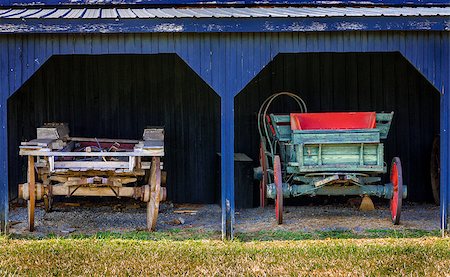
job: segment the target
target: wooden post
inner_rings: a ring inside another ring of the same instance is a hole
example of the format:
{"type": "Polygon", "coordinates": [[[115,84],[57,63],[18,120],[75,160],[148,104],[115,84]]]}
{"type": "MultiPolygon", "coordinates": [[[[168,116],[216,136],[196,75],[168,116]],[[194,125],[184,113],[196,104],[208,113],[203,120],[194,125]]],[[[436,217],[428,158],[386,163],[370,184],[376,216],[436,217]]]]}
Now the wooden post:
{"type": "Polygon", "coordinates": [[[150,188],[150,200],[147,204],[147,227],[149,231],[154,231],[156,227],[158,214],[159,210],[160,195],[161,185],[161,174],[160,161],[160,157],[152,157],[152,161],[151,165],[149,182],[150,188]]]}
{"type": "Polygon", "coordinates": [[[35,175],[34,160],[34,156],[28,156],[28,178],[29,190],[28,211],[28,224],[29,230],[30,232],[34,230],[34,224],[35,202],[35,175]]]}

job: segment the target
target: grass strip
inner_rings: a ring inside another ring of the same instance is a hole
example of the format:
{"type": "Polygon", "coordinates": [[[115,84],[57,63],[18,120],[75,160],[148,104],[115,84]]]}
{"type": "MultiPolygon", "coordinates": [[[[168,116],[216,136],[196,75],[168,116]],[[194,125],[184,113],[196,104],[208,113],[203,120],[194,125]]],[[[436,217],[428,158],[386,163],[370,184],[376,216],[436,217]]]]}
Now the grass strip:
{"type": "MultiPolygon", "coordinates": [[[[435,237],[430,234],[409,238],[349,238],[299,239],[292,234],[286,233],[287,239],[280,237],[280,233],[272,234],[263,234],[260,238],[246,239],[239,238],[230,242],[223,242],[214,237],[218,234],[206,233],[195,238],[188,238],[181,230],[152,239],[145,238],[143,233],[121,234],[105,233],[87,237],[29,239],[5,237],[0,237],[0,275],[20,275],[41,276],[56,275],[83,276],[116,275],[120,276],[141,275],[187,275],[191,276],[236,275],[240,276],[251,275],[310,275],[334,276],[345,275],[405,275],[446,276],[450,275],[450,239],[435,237]]],[[[377,236],[379,230],[374,230],[377,236]]]]}

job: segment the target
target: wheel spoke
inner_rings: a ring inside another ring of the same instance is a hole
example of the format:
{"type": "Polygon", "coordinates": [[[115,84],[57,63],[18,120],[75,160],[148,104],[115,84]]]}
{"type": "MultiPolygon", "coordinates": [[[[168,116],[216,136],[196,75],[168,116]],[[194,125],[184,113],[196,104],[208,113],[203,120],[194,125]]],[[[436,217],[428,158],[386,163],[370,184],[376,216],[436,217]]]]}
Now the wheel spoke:
{"type": "Polygon", "coordinates": [[[265,144],[262,140],[260,146],[260,163],[262,171],[262,178],[260,182],[260,205],[263,209],[266,205],[266,199],[267,179],[267,160],[265,154],[265,144]]]}

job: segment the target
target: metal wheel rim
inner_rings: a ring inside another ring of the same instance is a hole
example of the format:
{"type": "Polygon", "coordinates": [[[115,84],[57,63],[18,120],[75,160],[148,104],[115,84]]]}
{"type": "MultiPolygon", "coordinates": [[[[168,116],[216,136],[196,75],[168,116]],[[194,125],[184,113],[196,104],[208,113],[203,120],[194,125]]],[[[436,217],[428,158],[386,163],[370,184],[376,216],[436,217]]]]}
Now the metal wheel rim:
{"type": "Polygon", "coordinates": [[[282,224],[283,220],[283,199],[282,182],[281,165],[280,161],[280,157],[276,154],[274,161],[274,179],[276,187],[276,191],[275,208],[277,222],[278,224],[282,224]]]}
{"type": "Polygon", "coordinates": [[[403,187],[402,168],[400,160],[398,157],[394,157],[392,161],[391,167],[390,180],[393,185],[393,189],[394,191],[392,199],[390,201],[390,206],[391,218],[394,225],[399,224],[400,220],[402,201],[403,191],[403,187]]]}

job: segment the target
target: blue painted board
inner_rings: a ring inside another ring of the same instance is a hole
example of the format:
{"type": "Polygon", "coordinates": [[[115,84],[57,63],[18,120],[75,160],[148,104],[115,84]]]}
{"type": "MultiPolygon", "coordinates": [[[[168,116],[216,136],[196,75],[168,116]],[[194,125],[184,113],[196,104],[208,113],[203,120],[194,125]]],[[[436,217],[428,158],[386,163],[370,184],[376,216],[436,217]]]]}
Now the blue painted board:
{"type": "Polygon", "coordinates": [[[221,194],[222,212],[222,239],[233,239],[235,217],[234,212],[234,137],[234,124],[229,123],[234,121],[234,97],[226,97],[221,97],[221,172],[222,184],[227,184],[222,186],[221,194]]]}
{"type": "MultiPolygon", "coordinates": [[[[288,32],[313,32],[336,31],[380,31],[384,30],[395,31],[405,30],[410,31],[440,31],[449,30],[450,20],[449,16],[426,16],[414,17],[385,16],[381,17],[332,17],[310,18],[251,18],[177,18],[171,19],[159,18],[142,20],[138,19],[34,19],[0,19],[0,34],[29,33],[147,33],[181,33],[185,32],[198,33],[223,32],[267,32],[271,33],[288,32]]],[[[314,50],[324,40],[318,39],[317,34],[311,34],[312,42],[307,45],[314,50]]],[[[352,51],[356,51],[356,47],[360,47],[358,43],[351,43],[352,51]]],[[[347,34],[349,41],[356,38],[351,34],[347,34]]],[[[276,46],[273,51],[278,52],[276,46]]]]}
{"type": "Polygon", "coordinates": [[[7,99],[9,94],[7,93],[8,75],[8,57],[5,44],[0,44],[0,235],[2,232],[6,232],[8,217],[8,168],[7,145],[7,99]]]}
{"type": "MultiPolygon", "coordinates": [[[[444,69],[446,72],[443,77],[443,84],[441,88],[443,95],[441,98],[440,119],[441,130],[440,135],[440,212],[440,227],[442,231],[446,230],[449,231],[449,211],[450,187],[449,189],[450,175],[449,165],[450,151],[449,143],[450,138],[449,134],[450,126],[450,95],[449,91],[450,85],[450,71],[444,69]]],[[[450,63],[450,38],[448,38],[443,41],[442,50],[442,60],[443,68],[449,67],[450,63]]]]}

